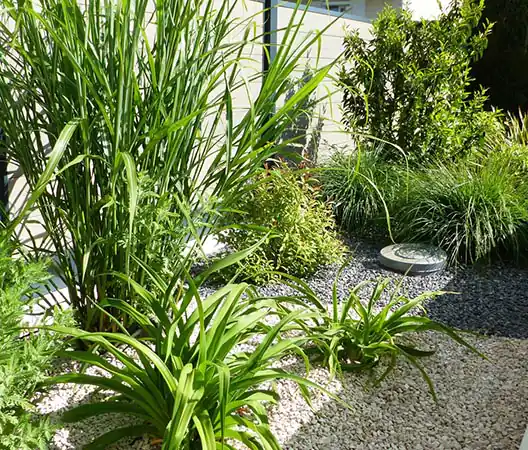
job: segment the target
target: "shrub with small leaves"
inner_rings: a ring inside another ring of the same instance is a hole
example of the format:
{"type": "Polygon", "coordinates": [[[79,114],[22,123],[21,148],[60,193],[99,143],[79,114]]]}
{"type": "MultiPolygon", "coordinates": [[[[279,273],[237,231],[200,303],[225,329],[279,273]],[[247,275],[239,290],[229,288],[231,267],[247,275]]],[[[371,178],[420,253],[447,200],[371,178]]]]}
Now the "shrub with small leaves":
{"type": "Polygon", "coordinates": [[[320,266],[341,261],[344,253],[343,246],[336,234],[334,220],[331,209],[320,199],[320,189],[315,179],[303,170],[291,170],[282,165],[279,169],[265,170],[254,179],[246,191],[225,215],[224,220],[227,230],[221,236],[221,240],[227,244],[230,249],[237,251],[252,246],[264,238],[265,241],[253,254],[233,267],[228,276],[232,276],[235,270],[241,278],[261,282],[269,280],[272,276],[271,271],[280,271],[301,276],[306,276],[316,271],[320,266]]]}
{"type": "MultiPolygon", "coordinates": [[[[484,105],[487,98],[484,90],[471,92],[470,63],[480,57],[487,44],[487,37],[491,30],[491,24],[478,24],[484,7],[483,1],[456,0],[434,21],[415,21],[410,11],[386,7],[373,23],[371,40],[366,41],[360,37],[358,32],[350,31],[345,38],[345,56],[340,75],[340,80],[344,90],[343,104],[345,122],[353,132],[359,131],[396,144],[405,150],[410,161],[424,162],[436,158],[453,158],[481,147],[487,133],[495,128],[497,117],[495,112],[485,111],[484,105]]],[[[388,146],[385,153],[387,159],[401,159],[401,154],[388,146]]]]}

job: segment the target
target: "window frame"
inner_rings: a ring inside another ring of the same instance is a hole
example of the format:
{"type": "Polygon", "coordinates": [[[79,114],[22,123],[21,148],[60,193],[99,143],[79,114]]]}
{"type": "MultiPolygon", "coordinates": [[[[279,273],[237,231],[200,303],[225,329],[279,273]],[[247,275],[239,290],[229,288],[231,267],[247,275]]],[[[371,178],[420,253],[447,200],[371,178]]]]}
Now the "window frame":
{"type": "MultiPolygon", "coordinates": [[[[299,6],[299,9],[305,10],[305,8],[308,12],[312,12],[329,16],[336,17],[353,20],[366,23],[372,23],[372,19],[369,17],[335,11],[328,9],[315,6],[308,5],[304,5],[299,6]]],[[[291,9],[295,9],[298,5],[294,2],[290,1],[280,1],[277,6],[291,9]]]]}

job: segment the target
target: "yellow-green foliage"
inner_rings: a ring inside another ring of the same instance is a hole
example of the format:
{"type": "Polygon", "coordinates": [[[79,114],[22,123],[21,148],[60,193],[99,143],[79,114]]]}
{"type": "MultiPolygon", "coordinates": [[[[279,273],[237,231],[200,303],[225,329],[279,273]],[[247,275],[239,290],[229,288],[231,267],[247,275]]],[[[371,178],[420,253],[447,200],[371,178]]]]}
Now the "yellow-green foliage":
{"type": "Polygon", "coordinates": [[[270,271],[280,271],[301,276],[309,275],[322,265],[341,261],[344,251],[335,231],[335,223],[330,207],[321,200],[316,181],[305,172],[292,170],[283,167],[279,169],[265,170],[253,180],[252,188],[245,192],[225,217],[226,223],[237,225],[231,228],[222,236],[222,240],[233,250],[240,250],[251,246],[267,236],[264,243],[256,251],[237,266],[237,270],[243,278],[260,282],[272,278],[270,271]]]}

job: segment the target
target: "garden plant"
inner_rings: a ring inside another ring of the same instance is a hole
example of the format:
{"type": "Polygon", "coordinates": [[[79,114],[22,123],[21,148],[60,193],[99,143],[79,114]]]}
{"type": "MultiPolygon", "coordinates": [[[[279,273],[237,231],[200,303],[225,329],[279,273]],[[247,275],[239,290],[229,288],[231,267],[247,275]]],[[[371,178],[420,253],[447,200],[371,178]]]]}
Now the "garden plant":
{"type": "Polygon", "coordinates": [[[351,30],[345,38],[345,56],[340,75],[340,82],[344,92],[343,106],[346,124],[352,134],[354,146],[348,150],[335,153],[323,167],[321,176],[323,191],[333,205],[340,226],[354,236],[372,234],[385,237],[387,243],[393,240],[434,244],[447,251],[452,264],[469,264],[499,258],[520,262],[528,231],[526,193],[526,126],[523,113],[505,116],[500,110],[487,108],[486,90],[475,87],[471,75],[471,64],[481,56],[493,27],[482,18],[484,3],[480,1],[455,1],[434,21],[414,21],[410,11],[385,8],[373,23],[373,39],[367,42],[351,30]],[[377,145],[379,141],[396,145],[377,145]]]}
{"type": "MultiPolygon", "coordinates": [[[[299,114],[331,67],[320,68],[277,108],[277,100],[290,91],[290,78],[305,50],[321,38],[318,32],[294,47],[304,12],[294,14],[284,36],[283,43],[265,76],[257,72],[248,80],[263,82],[250,110],[234,122],[233,95],[245,91],[247,79],[240,77],[245,60],[244,49],[261,41],[252,31],[253,20],[236,20],[234,2],[225,2],[217,9],[212,1],[183,2],[174,0],[157,2],[151,12],[147,0],[136,2],[87,1],[82,7],[74,0],[51,0],[38,4],[5,2],[0,33],[3,53],[0,88],[2,107],[0,125],[7,135],[6,148],[11,161],[19,166],[29,185],[31,200],[8,228],[12,231],[33,223],[26,216],[36,205],[46,237],[42,243],[29,225],[30,240],[22,250],[31,260],[50,256],[51,271],[66,285],[68,305],[74,313],[78,327],[62,327],[60,322],[39,328],[39,336],[56,333],[71,337],[71,346],[60,355],[106,370],[112,378],[70,373],[53,376],[45,385],[67,382],[94,385],[112,390],[118,395],[103,403],[80,407],[63,416],[68,421],[109,412],[128,412],[144,420],[141,434],[148,431],[168,449],[229,447],[227,440],[237,440],[252,448],[280,448],[268,428],[264,403],[278,400],[273,391],[261,387],[264,382],[286,377],[298,382],[308,399],[307,386],[317,387],[305,379],[270,366],[287,353],[300,353],[301,337],[284,339],[281,332],[294,318],[305,314],[299,310],[271,327],[261,319],[278,314],[279,300],[260,298],[250,286],[228,284],[203,300],[197,290],[211,273],[255,252],[260,241],[239,255],[216,263],[195,279],[187,275],[206,236],[215,226],[222,208],[255,186],[250,181],[270,157],[279,154],[298,137],[282,138],[299,114]],[[236,347],[255,336],[263,338],[251,355],[236,347]]],[[[120,437],[139,434],[139,427],[126,427],[103,435],[88,448],[103,448],[120,437]]],[[[318,204],[317,223],[332,224],[322,213],[323,204],[318,204]]],[[[330,245],[339,246],[330,232],[330,245]]]]}
{"type": "Polygon", "coordinates": [[[426,301],[445,294],[445,292],[426,292],[412,299],[408,298],[401,290],[401,283],[391,287],[392,280],[388,278],[363,282],[353,287],[344,299],[339,299],[338,294],[341,273],[345,266],[342,266],[333,283],[331,308],[330,309],[315,291],[304,281],[295,277],[283,275],[285,284],[295,289],[306,305],[310,305],[314,314],[306,319],[297,317],[295,321],[310,342],[306,352],[313,355],[330,369],[330,374],[371,369],[381,362],[387,363],[386,368],[376,383],[380,383],[395,368],[398,356],[404,358],[417,368],[427,383],[432,396],[436,400],[436,394],[433,382],[417,359],[433,355],[435,351],[418,349],[410,336],[431,331],[445,334],[478,355],[485,357],[452,329],[427,317],[423,305],[426,301]]]}
{"type": "MultiPolygon", "coordinates": [[[[25,320],[35,302],[38,287],[35,283],[45,283],[49,276],[44,262],[36,262],[28,264],[22,259],[12,259],[15,247],[3,229],[0,239],[0,449],[7,450],[17,449],[26,450],[43,449],[52,435],[53,427],[47,418],[38,416],[35,401],[38,397],[39,384],[46,378],[46,372],[50,370],[56,354],[64,344],[55,333],[29,331],[23,327],[28,325],[25,320]]],[[[55,320],[57,324],[68,324],[67,315],[55,310],[55,320]]]]}
{"type": "Polygon", "coordinates": [[[377,228],[386,230],[390,229],[390,220],[387,222],[388,205],[392,204],[394,199],[401,195],[401,189],[405,190],[406,177],[404,171],[397,166],[386,161],[384,153],[385,144],[372,142],[360,146],[353,153],[342,150],[336,150],[324,165],[320,174],[323,193],[330,200],[337,219],[342,228],[357,234],[370,232],[377,228]]]}
{"type": "Polygon", "coordinates": [[[304,356],[301,349],[305,337],[283,337],[283,331],[310,312],[299,309],[281,318],[282,302],[288,303],[288,298],[261,298],[254,288],[246,284],[227,284],[203,299],[198,290],[211,274],[247,256],[254,248],[231,255],[220,261],[195,278],[186,278],[185,285],[176,279],[167,282],[154,272],[150,273],[161,294],[159,298],[131,279],[126,279],[141,299],[141,311],[121,300],[108,300],[112,306],[130,315],[142,331],[141,337],[134,337],[127,333],[89,332],[68,328],[52,327],[54,331],[88,341],[105,350],[111,358],[106,358],[93,351],[66,351],[60,355],[100,368],[105,375],[65,374],[49,379],[48,383],[71,383],[88,384],[112,391],[117,395],[103,402],[81,405],[65,413],[63,421],[76,422],[88,417],[110,413],[132,414],[141,420],[140,424],[112,430],[93,441],[88,448],[103,449],[123,437],[150,435],[156,440],[161,438],[163,450],[234,448],[235,441],[253,449],[281,449],[269,427],[266,406],[277,402],[278,397],[273,388],[262,385],[280,379],[290,379],[296,382],[309,403],[309,387],[323,389],[305,378],[271,366],[289,353],[304,356]],[[265,318],[277,317],[276,325],[267,325],[265,318]],[[250,344],[257,338],[261,338],[258,344],[250,344]]]}
{"type": "Polygon", "coordinates": [[[412,298],[387,279],[354,283],[341,277],[348,263],[339,270],[327,299],[310,280],[330,286],[325,266],[342,264],[348,249],[334,222],[354,236],[375,232],[385,238],[428,242],[446,248],[453,262],[474,263],[498,254],[520,259],[528,239],[527,120],[484,109],[487,94],[481,89],[471,92],[470,64],[483,52],[492,25],[481,21],[482,1],[458,1],[436,21],[413,21],[408,12],[385,8],[373,25],[373,41],[363,42],[355,32],[348,33],[338,82],[344,93],[345,124],[353,138],[350,150],[336,152],[320,167],[315,166],[322,124],[310,118],[330,89],[319,89],[336,63],[318,63],[295,82],[306,56],[334,22],[311,34],[302,32],[306,2],[298,1],[281,32],[281,41],[266,73],[255,70],[251,50],[262,45],[255,17],[239,17],[240,3],[234,0],[84,0],[3,1],[0,12],[0,125],[9,162],[24,176],[29,190],[27,202],[0,225],[0,449],[46,449],[56,427],[115,416],[131,418],[100,432],[85,449],[105,449],[124,438],[142,437],[163,450],[227,449],[280,450],[283,440],[270,424],[269,409],[280,401],[277,381],[291,381],[309,406],[316,390],[349,408],[326,384],[310,381],[310,367],[322,363],[328,376],[383,367],[378,382],[389,377],[399,358],[415,365],[435,398],[434,384],[420,359],[433,354],[417,336],[437,332],[483,356],[462,334],[429,317],[424,308],[445,292],[426,292],[412,298]],[[56,425],[37,411],[37,400],[59,389],[57,385],[78,385],[87,401],[68,406],[56,425]],[[226,244],[226,255],[212,257],[205,249],[208,236],[226,244]],[[45,310],[34,326],[27,323],[28,312],[36,305],[45,310]],[[305,373],[297,373],[284,363],[294,358],[304,364],[305,373]],[[249,109],[236,107],[241,96],[249,97],[249,109]],[[60,299],[59,284],[68,292],[60,299]],[[258,82],[257,93],[248,87],[258,82]]]}
{"type": "Polygon", "coordinates": [[[228,229],[220,235],[221,241],[225,243],[231,251],[238,251],[256,244],[264,238],[264,243],[249,256],[235,265],[224,276],[230,277],[236,274],[240,278],[258,282],[269,281],[276,270],[300,276],[310,275],[323,265],[340,262],[344,254],[344,248],[335,231],[335,226],[331,210],[323,201],[319,192],[319,181],[311,174],[303,169],[292,170],[283,163],[276,168],[263,170],[250,181],[250,188],[231,205],[223,220],[227,223],[228,229]]]}
{"type": "MultiPolygon", "coordinates": [[[[452,158],[466,154],[481,146],[485,136],[496,128],[496,114],[484,110],[484,104],[487,98],[484,91],[471,91],[470,63],[482,55],[492,28],[488,23],[478,24],[485,4],[481,1],[454,1],[438,19],[433,21],[414,21],[410,11],[386,7],[373,22],[372,30],[373,38],[366,42],[355,32],[350,30],[345,39],[345,55],[340,74],[340,81],[344,94],[343,105],[345,122],[353,133],[361,132],[398,145],[406,153],[408,161],[417,163],[442,158],[452,158]]],[[[392,160],[402,160],[402,155],[391,146],[385,146],[385,158],[392,160]]]]}
{"type": "Polygon", "coordinates": [[[516,162],[506,153],[498,153],[478,162],[437,163],[410,174],[408,192],[394,207],[394,223],[397,239],[432,243],[446,250],[453,262],[473,263],[480,260],[485,260],[501,254],[507,258],[517,260],[521,257],[528,238],[528,212],[526,174],[516,170],[516,162]]]}
{"type": "Polygon", "coordinates": [[[286,30],[281,45],[264,78],[260,72],[247,74],[245,50],[260,45],[261,37],[253,31],[254,18],[241,19],[236,16],[236,1],[224,1],[218,9],[214,0],[185,1],[166,0],[153,3],[153,11],[148,0],[131,1],[87,0],[82,6],[75,0],[47,0],[37,4],[4,1],[0,38],[2,57],[0,79],[0,126],[8,137],[6,151],[14,163],[18,164],[33,191],[44,169],[49,147],[54,145],[64,125],[75,118],[79,124],[60,162],[60,171],[37,201],[46,238],[44,242],[32,234],[31,249],[34,255],[54,253],[53,268],[65,285],[78,322],[86,329],[103,330],[111,326],[98,304],[107,298],[127,298],[135,295],[129,285],[110,275],[114,271],[127,273],[140,284],[147,279],[140,262],[182,272],[192,264],[193,252],[181,252],[185,246],[201,251],[201,243],[215,224],[219,205],[244,192],[247,181],[267,159],[289,145],[279,139],[297,116],[304,114],[303,105],[329,71],[329,65],[313,71],[313,76],[277,109],[277,101],[290,90],[290,79],[306,50],[318,41],[323,30],[306,38],[300,46],[295,45],[304,12],[294,13],[286,30]],[[246,82],[263,82],[260,91],[242,117],[232,104],[235,95],[246,95],[246,82]],[[160,224],[154,233],[148,225],[153,221],[160,224]]]}

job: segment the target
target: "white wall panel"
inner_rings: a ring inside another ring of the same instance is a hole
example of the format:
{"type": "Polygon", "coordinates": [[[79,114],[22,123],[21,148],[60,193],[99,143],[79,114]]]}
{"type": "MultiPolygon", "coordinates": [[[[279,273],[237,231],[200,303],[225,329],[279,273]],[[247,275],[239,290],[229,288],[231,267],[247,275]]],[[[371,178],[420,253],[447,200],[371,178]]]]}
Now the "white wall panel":
{"type": "MultiPolygon", "coordinates": [[[[321,103],[319,114],[325,118],[322,137],[325,142],[332,145],[349,144],[350,137],[345,133],[341,123],[341,93],[332,77],[336,76],[338,67],[335,63],[344,50],[343,41],[347,30],[356,29],[364,39],[370,39],[370,21],[361,18],[339,17],[331,11],[318,10],[318,11],[308,11],[303,15],[301,11],[297,11],[294,19],[296,23],[302,18],[301,31],[297,39],[299,44],[304,43],[313,38],[315,33],[325,30],[317,42],[310,46],[305,52],[300,69],[301,75],[305,64],[312,68],[322,67],[331,64],[335,65],[330,72],[330,77],[319,87],[318,96],[327,96],[328,92],[332,92],[333,96],[321,103]]],[[[287,26],[295,12],[292,7],[281,7],[279,11],[278,23],[280,29],[287,26]]],[[[285,32],[278,32],[278,40],[279,46],[285,32]]]]}

